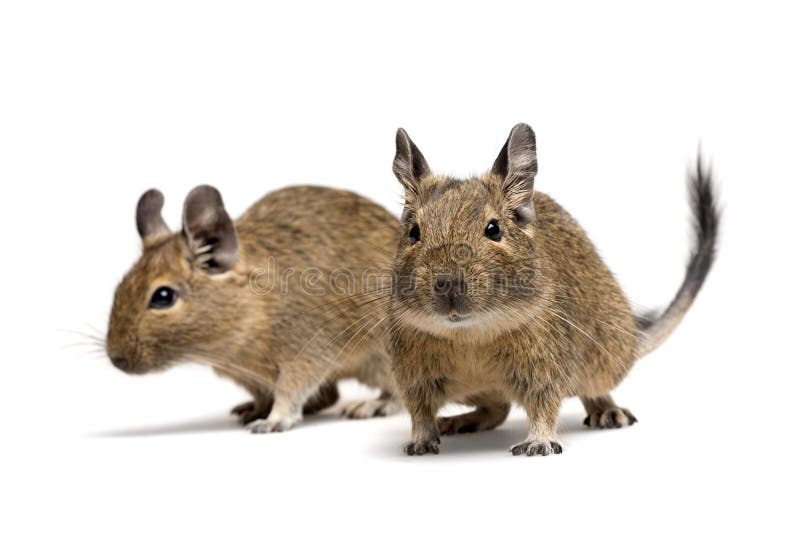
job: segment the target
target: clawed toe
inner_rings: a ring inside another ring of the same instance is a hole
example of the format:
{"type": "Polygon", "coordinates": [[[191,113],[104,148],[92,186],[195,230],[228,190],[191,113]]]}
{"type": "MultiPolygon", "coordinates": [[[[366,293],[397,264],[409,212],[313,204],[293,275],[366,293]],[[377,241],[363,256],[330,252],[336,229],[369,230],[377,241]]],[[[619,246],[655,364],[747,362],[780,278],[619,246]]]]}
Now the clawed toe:
{"type": "Polygon", "coordinates": [[[438,454],[440,441],[438,438],[432,440],[420,441],[414,441],[407,443],[404,447],[404,452],[410,456],[428,454],[426,453],[438,454]]]}
{"type": "Polygon", "coordinates": [[[583,424],[591,428],[602,428],[604,429],[619,428],[632,425],[637,422],[636,417],[627,409],[617,407],[591,413],[587,415],[583,422],[583,424]]]}
{"type": "Polygon", "coordinates": [[[341,408],[340,413],[343,416],[352,419],[361,419],[375,417],[381,417],[391,415],[399,411],[401,406],[399,401],[380,399],[359,401],[346,404],[341,408]]]}
{"type": "Polygon", "coordinates": [[[266,420],[257,420],[248,425],[250,432],[254,434],[263,434],[267,433],[280,432],[284,430],[277,422],[273,422],[266,420]]]}
{"type": "Polygon", "coordinates": [[[231,411],[231,414],[237,417],[241,425],[246,425],[258,419],[266,418],[269,415],[270,407],[265,407],[257,406],[254,402],[250,401],[235,406],[231,411]]]}
{"type": "Polygon", "coordinates": [[[561,454],[563,449],[560,443],[553,441],[544,441],[530,440],[518,443],[510,448],[510,452],[515,456],[525,455],[528,456],[547,456],[551,454],[561,454]]]}
{"type": "Polygon", "coordinates": [[[300,417],[286,417],[282,419],[272,419],[271,417],[266,419],[259,419],[250,423],[247,427],[253,434],[259,434],[281,432],[288,430],[295,426],[302,418],[300,417]]]}
{"type": "Polygon", "coordinates": [[[233,415],[239,416],[246,412],[253,410],[254,406],[254,402],[248,401],[235,406],[232,408],[230,413],[233,415]]]}

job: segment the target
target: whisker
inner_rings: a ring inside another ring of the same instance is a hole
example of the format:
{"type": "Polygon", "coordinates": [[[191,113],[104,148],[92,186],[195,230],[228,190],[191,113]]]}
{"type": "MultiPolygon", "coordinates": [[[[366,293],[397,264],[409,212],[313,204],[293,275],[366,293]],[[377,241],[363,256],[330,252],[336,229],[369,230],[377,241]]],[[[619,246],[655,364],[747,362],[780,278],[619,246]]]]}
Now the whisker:
{"type": "Polygon", "coordinates": [[[558,318],[571,326],[577,330],[584,335],[588,339],[593,342],[596,346],[602,350],[607,354],[613,359],[613,355],[602,345],[587,332],[567,319],[552,310],[548,308],[543,308],[543,311],[552,315],[558,318]]]}
{"type": "Polygon", "coordinates": [[[202,351],[196,350],[184,355],[187,360],[199,363],[203,363],[217,367],[235,374],[243,375],[252,379],[257,383],[262,383],[266,382],[264,373],[259,373],[236,363],[236,362],[202,351]]]}

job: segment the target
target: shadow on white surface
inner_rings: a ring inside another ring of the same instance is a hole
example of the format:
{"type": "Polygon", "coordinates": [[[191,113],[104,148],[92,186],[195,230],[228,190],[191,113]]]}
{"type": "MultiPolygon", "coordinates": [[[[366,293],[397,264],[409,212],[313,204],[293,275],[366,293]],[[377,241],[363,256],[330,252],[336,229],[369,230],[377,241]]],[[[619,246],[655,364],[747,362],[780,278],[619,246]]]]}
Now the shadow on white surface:
{"type": "MultiPolygon", "coordinates": [[[[174,422],[100,431],[88,434],[88,437],[99,438],[157,437],[170,435],[214,433],[234,431],[239,432],[248,432],[233,415],[219,415],[215,414],[206,417],[174,422]]],[[[304,417],[300,427],[312,427],[319,424],[341,421],[344,420],[334,413],[323,413],[304,417]]],[[[289,431],[296,432],[297,428],[289,431]]]]}
{"type": "MultiPolygon", "coordinates": [[[[515,410],[506,422],[494,430],[474,433],[469,433],[443,437],[440,447],[441,453],[438,457],[465,456],[484,453],[491,454],[505,452],[514,444],[525,438],[528,428],[528,424],[524,414],[515,410]]],[[[584,413],[567,413],[558,417],[558,432],[559,438],[566,448],[584,437],[593,434],[611,432],[624,432],[628,429],[596,430],[583,425],[584,413]]],[[[376,457],[388,459],[403,459],[409,456],[397,453],[410,438],[410,428],[404,428],[382,433],[376,437],[370,452],[376,457]]]]}

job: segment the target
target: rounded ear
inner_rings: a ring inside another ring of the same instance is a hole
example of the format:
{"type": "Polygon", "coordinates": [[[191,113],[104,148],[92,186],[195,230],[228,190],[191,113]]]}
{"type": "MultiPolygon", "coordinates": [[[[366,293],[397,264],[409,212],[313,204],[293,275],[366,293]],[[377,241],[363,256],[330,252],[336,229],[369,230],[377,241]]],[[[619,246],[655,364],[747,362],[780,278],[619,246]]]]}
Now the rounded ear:
{"type": "Polygon", "coordinates": [[[401,219],[404,223],[409,219],[410,208],[417,193],[417,186],[421,178],[431,173],[424,156],[411,139],[403,128],[398,128],[396,135],[396,153],[393,164],[393,172],[405,189],[405,207],[401,219]]]}
{"type": "Polygon", "coordinates": [[[238,255],[238,240],[234,224],[226,211],[219,191],[213,187],[206,185],[202,185],[195,188],[188,194],[184,204],[183,225],[183,232],[195,260],[195,264],[204,270],[212,274],[222,273],[230,269],[234,264],[238,255]]]}
{"type": "Polygon", "coordinates": [[[503,178],[503,190],[507,204],[514,214],[516,224],[522,228],[534,219],[533,194],[534,179],[538,170],[535,135],[531,127],[524,123],[520,123],[513,127],[507,140],[494,163],[491,172],[503,178]]]}
{"type": "Polygon", "coordinates": [[[141,238],[145,241],[151,240],[155,238],[171,234],[171,232],[164,220],[161,213],[164,203],[164,197],[162,193],[156,189],[150,189],[141,196],[137,204],[136,217],[136,223],[138,232],[141,238]]]}

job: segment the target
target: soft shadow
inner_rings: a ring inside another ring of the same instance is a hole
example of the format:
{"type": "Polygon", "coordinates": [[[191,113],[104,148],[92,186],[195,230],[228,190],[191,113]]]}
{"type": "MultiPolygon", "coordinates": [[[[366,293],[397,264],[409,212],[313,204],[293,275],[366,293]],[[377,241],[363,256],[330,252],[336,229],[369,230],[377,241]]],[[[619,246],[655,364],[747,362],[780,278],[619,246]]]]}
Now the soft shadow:
{"type": "Polygon", "coordinates": [[[327,412],[322,412],[311,415],[304,415],[302,422],[292,429],[290,431],[300,430],[304,428],[310,428],[322,424],[322,425],[330,423],[346,421],[346,419],[340,416],[334,411],[325,411],[327,412]]]}
{"type": "MultiPolygon", "coordinates": [[[[528,423],[524,416],[511,418],[494,430],[474,433],[468,433],[442,437],[440,446],[441,454],[427,456],[444,458],[452,456],[459,457],[470,455],[492,453],[500,454],[506,453],[511,446],[525,438],[528,430],[528,423]]],[[[402,446],[410,439],[410,428],[400,432],[395,432],[383,434],[373,448],[374,455],[389,459],[402,460],[412,458],[402,452],[402,446]]],[[[580,434],[591,431],[583,423],[584,414],[565,414],[557,419],[557,433],[573,441],[580,434]]]]}
{"type": "Polygon", "coordinates": [[[89,434],[90,437],[105,438],[147,437],[167,435],[209,433],[236,430],[242,430],[242,426],[238,424],[235,418],[230,416],[220,416],[216,415],[211,417],[163,424],[102,431],[89,434]]]}
{"type": "Polygon", "coordinates": [[[583,424],[583,420],[585,419],[586,415],[582,413],[572,413],[570,414],[565,414],[559,417],[557,421],[557,429],[558,433],[563,435],[568,434],[573,434],[587,432],[593,430],[583,424]]]}
{"type": "Polygon", "coordinates": [[[472,455],[480,453],[505,453],[511,445],[518,442],[526,436],[528,426],[526,421],[516,420],[505,423],[495,430],[442,437],[442,448],[447,455],[472,455]]]}
{"type": "MultiPolygon", "coordinates": [[[[239,424],[235,417],[228,415],[216,415],[199,419],[189,420],[163,424],[121,429],[115,429],[91,433],[88,437],[105,438],[146,437],[169,435],[192,434],[210,433],[232,431],[247,432],[246,428],[239,424]]],[[[309,427],[334,421],[340,418],[333,413],[322,413],[304,417],[303,421],[292,431],[305,427],[309,427]]]]}

